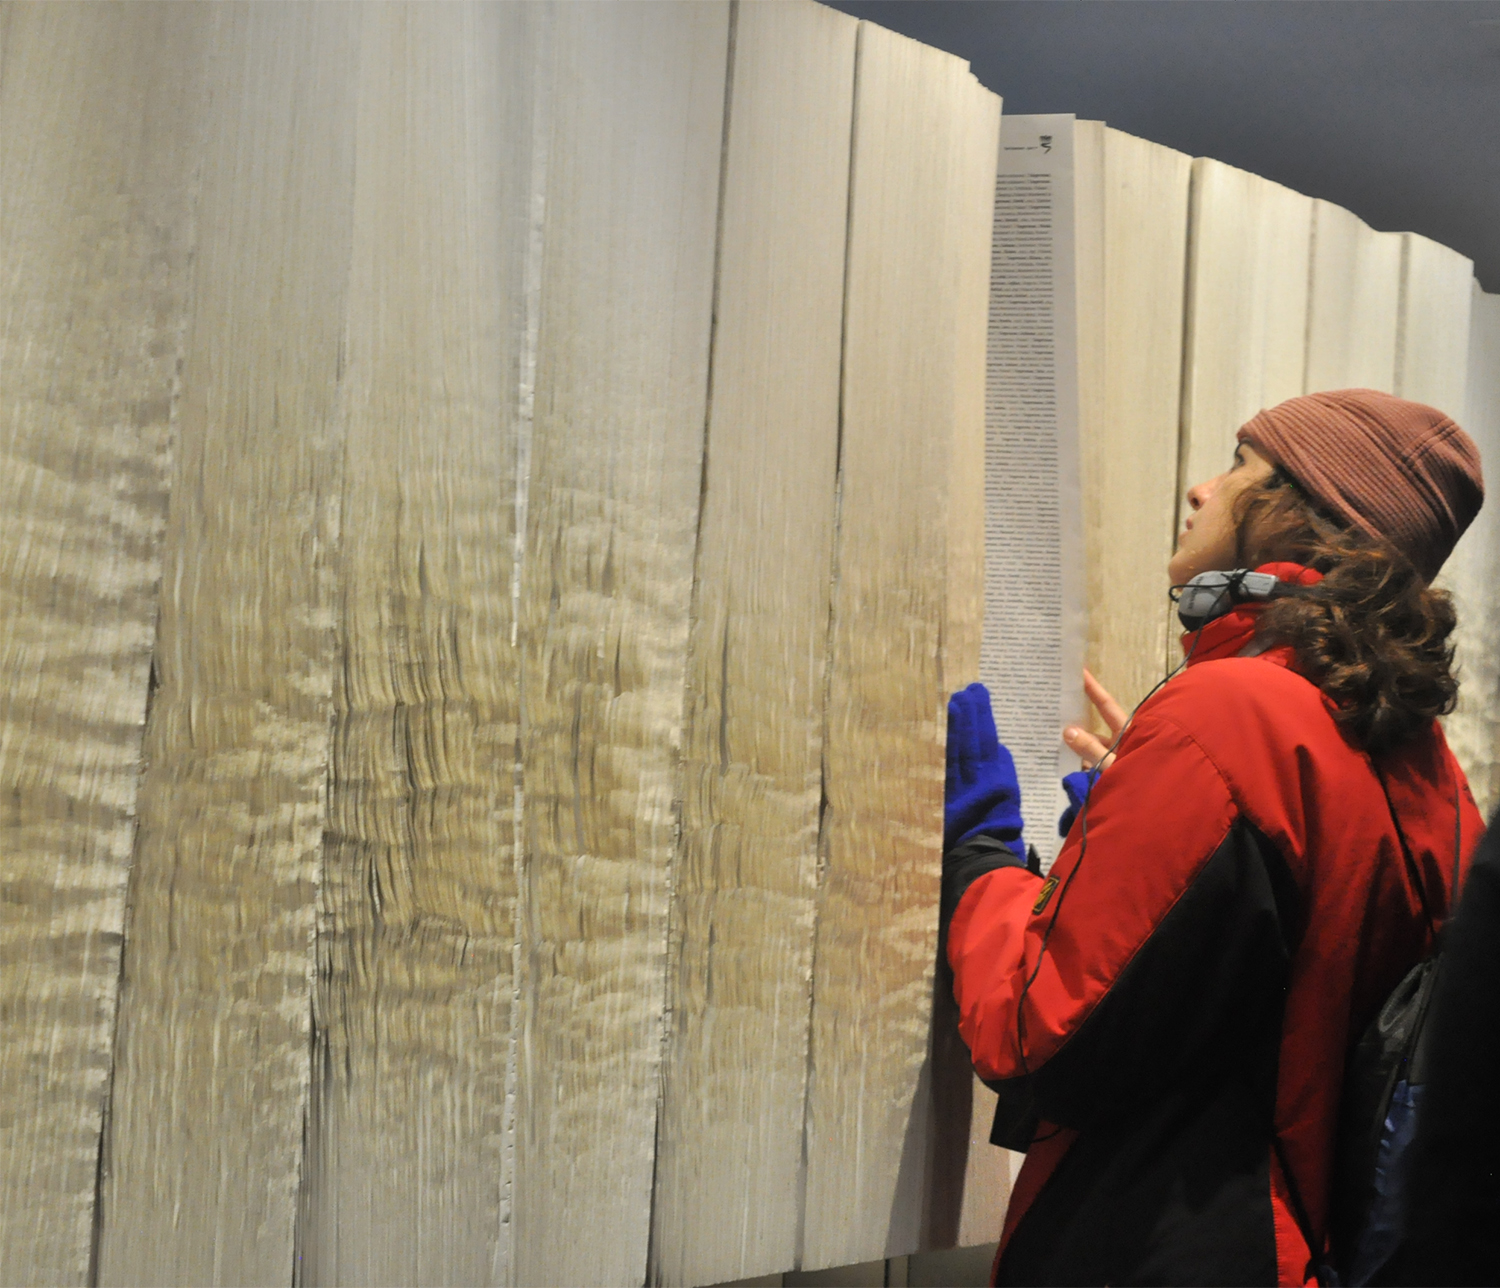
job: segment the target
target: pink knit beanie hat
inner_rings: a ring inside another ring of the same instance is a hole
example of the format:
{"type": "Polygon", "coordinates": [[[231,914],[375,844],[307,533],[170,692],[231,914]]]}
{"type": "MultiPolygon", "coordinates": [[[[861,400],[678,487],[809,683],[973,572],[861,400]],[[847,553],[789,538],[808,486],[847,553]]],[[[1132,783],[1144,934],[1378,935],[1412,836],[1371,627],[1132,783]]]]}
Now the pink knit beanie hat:
{"type": "Polygon", "coordinates": [[[1450,417],[1431,407],[1371,390],[1353,389],[1298,396],[1257,414],[1237,434],[1293,476],[1303,489],[1333,516],[1396,548],[1429,583],[1482,506],[1484,492],[1479,454],[1473,441],[1450,417]]]}

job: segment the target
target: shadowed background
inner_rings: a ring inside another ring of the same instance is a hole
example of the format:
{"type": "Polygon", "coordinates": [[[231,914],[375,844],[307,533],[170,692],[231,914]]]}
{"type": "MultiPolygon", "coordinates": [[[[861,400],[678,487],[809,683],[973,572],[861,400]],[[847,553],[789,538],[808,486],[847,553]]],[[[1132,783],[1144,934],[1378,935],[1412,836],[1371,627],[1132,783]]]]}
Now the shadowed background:
{"type": "Polygon", "coordinates": [[[1006,115],[1070,111],[1194,155],[1209,156],[1343,206],[1379,230],[1419,232],[1474,259],[1476,276],[1487,291],[1500,291],[1500,4],[1489,0],[1235,0],[1155,0],[1058,2],[1054,0],[835,0],[833,6],[966,58],[980,82],[1003,96],[1006,115]]]}

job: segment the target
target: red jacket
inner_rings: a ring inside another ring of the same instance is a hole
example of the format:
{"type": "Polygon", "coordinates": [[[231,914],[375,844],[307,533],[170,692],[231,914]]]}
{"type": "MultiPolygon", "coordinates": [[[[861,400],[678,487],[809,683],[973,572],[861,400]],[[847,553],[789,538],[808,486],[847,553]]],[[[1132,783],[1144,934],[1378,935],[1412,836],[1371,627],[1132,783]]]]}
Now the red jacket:
{"type": "Polygon", "coordinates": [[[1394,809],[1438,921],[1447,914],[1454,875],[1456,823],[1465,866],[1483,827],[1467,785],[1437,726],[1375,763],[1343,738],[1319,689],[1289,668],[1290,650],[1234,656],[1253,637],[1254,611],[1245,608],[1211,625],[1190,668],[1143,705],[1088,805],[1086,853],[1077,821],[1045,883],[996,847],[948,867],[970,881],[962,892],[949,888],[947,942],[962,1030],[977,1070],[1001,1095],[995,1138],[1021,1148],[1039,1120],[1011,1199],[995,1273],[997,1283],[1310,1283],[1313,1261],[1296,1212],[1301,1208],[1321,1255],[1326,1234],[1334,1135],[1346,1052],[1402,975],[1430,949],[1430,930],[1391,815],[1394,809]]]}

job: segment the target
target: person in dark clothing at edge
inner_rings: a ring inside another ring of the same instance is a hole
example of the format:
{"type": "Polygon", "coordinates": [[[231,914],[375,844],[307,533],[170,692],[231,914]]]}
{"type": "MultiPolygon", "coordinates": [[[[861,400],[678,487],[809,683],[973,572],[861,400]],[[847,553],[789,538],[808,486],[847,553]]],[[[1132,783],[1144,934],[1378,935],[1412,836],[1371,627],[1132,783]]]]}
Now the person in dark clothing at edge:
{"type": "Polygon", "coordinates": [[[977,1072],[1000,1094],[993,1140],[1028,1153],[1011,1198],[993,1274],[996,1284],[1311,1284],[1326,1257],[1330,1175],[1345,1055],[1395,984],[1432,946],[1424,894],[1439,925],[1452,899],[1455,839],[1466,864],[1484,825],[1435,717],[1454,707],[1451,600],[1429,584],[1483,502],[1478,450],[1453,420],[1433,408],[1362,389],[1298,397],[1258,414],[1242,428],[1230,470],[1188,491],[1191,513],[1168,571],[1175,585],[1205,571],[1249,568],[1276,576],[1284,596],[1239,604],[1183,638],[1188,667],[1142,704],[1130,721],[1089,676],[1090,696],[1120,739],[1111,764],[1100,741],[1072,728],[1067,742],[1101,770],[1046,881],[1025,864],[1014,764],[996,737],[987,691],[973,684],[950,701],[942,930],[961,1027],[977,1072]]]}
{"type": "Polygon", "coordinates": [[[1406,1183],[1405,1240],[1376,1282],[1403,1285],[1500,1285],[1500,1098],[1497,1094],[1496,1071],[1500,1069],[1500,811],[1496,811],[1472,865],[1443,951],[1430,1019],[1427,1079],[1406,1183]]]}

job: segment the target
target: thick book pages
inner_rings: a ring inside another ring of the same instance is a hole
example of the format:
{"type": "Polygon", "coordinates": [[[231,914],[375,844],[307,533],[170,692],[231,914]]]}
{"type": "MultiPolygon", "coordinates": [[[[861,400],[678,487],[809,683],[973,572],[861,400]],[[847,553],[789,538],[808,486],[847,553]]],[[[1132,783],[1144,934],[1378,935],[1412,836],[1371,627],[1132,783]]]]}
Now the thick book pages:
{"type": "Polygon", "coordinates": [[[1078,229],[1096,228],[1101,268],[1096,285],[1080,273],[1080,336],[1095,328],[1102,337],[1102,355],[1083,370],[1081,403],[1084,515],[1088,585],[1088,666],[1107,688],[1130,710],[1179,658],[1176,621],[1169,602],[1166,567],[1175,547],[1179,415],[1182,369],[1183,302],[1191,157],[1106,127],[1095,199],[1079,185],[1078,229]]]}
{"type": "Polygon", "coordinates": [[[7,498],[0,508],[0,769],[10,892],[0,976],[0,1266],[17,1282],[701,1282],[996,1237],[1007,1175],[972,1108],[972,1072],[934,998],[945,695],[979,668],[985,347],[999,103],[952,57],[813,6],[462,6],[38,7],[7,12],[3,55],[7,498]]]}
{"type": "Polygon", "coordinates": [[[1396,381],[1396,354],[1401,292],[1402,235],[1374,231],[1350,212],[1322,199],[1313,201],[1312,251],[1308,309],[1305,393],[1356,387],[1392,392],[1396,381]]]}
{"type": "MultiPolygon", "coordinates": [[[[945,691],[954,691],[979,675],[985,598],[986,403],[991,275],[986,270],[992,263],[993,210],[1000,130],[999,102],[977,89],[969,95],[977,108],[969,117],[970,142],[964,148],[976,159],[962,171],[974,213],[962,233],[969,243],[962,251],[954,389],[956,399],[948,510],[948,599],[944,618],[942,663],[945,691]]],[[[958,1033],[956,1005],[949,990],[939,986],[934,1004],[931,1093],[933,1130],[924,1243],[938,1249],[953,1243],[966,1248],[997,1240],[1014,1174],[1014,1156],[989,1143],[997,1097],[974,1073],[968,1051],[958,1033]]]]}
{"type": "Polygon", "coordinates": [[[190,294],[196,123],[201,114],[204,11],[145,5],[108,7],[9,6],[0,19],[0,275],[5,284],[0,333],[0,851],[4,888],[0,918],[0,1284],[86,1283],[91,1275],[101,1132],[109,1091],[124,921],[172,464],[173,402],[190,294]]]}
{"type": "MultiPolygon", "coordinates": [[[[988,223],[999,103],[958,60],[865,22],[858,36],[843,355],[840,490],[831,602],[821,838],[822,880],[814,956],[801,1261],[807,1269],[854,1263],[913,1250],[923,1241],[934,1172],[930,1045],[940,867],[944,715],[948,684],[942,628],[950,607],[945,581],[950,566],[948,500],[955,437],[976,404],[957,395],[957,381],[978,376],[969,329],[983,325],[971,279],[990,267],[981,231],[988,223]]],[[[956,1088],[967,1109],[968,1076],[956,1088]]]]}
{"type": "Polygon", "coordinates": [[[1456,417],[1463,412],[1468,375],[1470,314],[1472,303],[1473,264],[1467,257],[1418,234],[1406,233],[1402,235],[1402,265],[1395,389],[1398,396],[1438,407],[1456,417]]]}
{"type": "Polygon", "coordinates": [[[534,400],[519,603],[522,829],[518,916],[512,1276],[520,1283],[641,1283],[646,1273],[667,963],[667,938],[694,561],[698,538],[730,12],[727,3],[555,7],[543,74],[551,78],[534,400]]]}
{"type": "Polygon", "coordinates": [[[985,616],[979,675],[991,692],[999,736],[1015,758],[1027,835],[1047,868],[1060,846],[1056,820],[1065,803],[1059,777],[1078,765],[1059,737],[1064,723],[1081,719],[1086,616],[1079,431],[1079,325],[1074,183],[1075,123],[1071,116],[1005,117],[996,185],[986,420],[985,616]]]}
{"type": "Polygon", "coordinates": [[[311,1075],[313,943],[326,812],[334,672],[335,555],[344,449],[336,374],[343,358],[352,208],[356,13],[335,7],[214,8],[206,57],[215,77],[203,123],[193,302],[182,374],[154,674],[134,857],[98,1261],[104,1283],[277,1282],[291,1264],[311,1075]]]}
{"type": "Polygon", "coordinates": [[[515,548],[515,424],[522,329],[506,325],[525,295],[534,64],[528,6],[360,6],[352,238],[339,412],[345,441],[335,619],[337,650],[318,932],[314,1082],[301,1184],[300,1275],[304,1283],[484,1283],[505,1260],[501,1211],[515,923],[514,793],[504,790],[518,719],[512,588],[515,548]]]}
{"type": "MultiPolygon", "coordinates": [[[[1418,234],[1403,233],[1403,269],[1395,392],[1400,396],[1434,406],[1464,423],[1470,355],[1470,318],[1473,300],[1472,261],[1456,252],[1418,234]]],[[[1462,539],[1433,583],[1452,592],[1459,619],[1454,639],[1460,685],[1458,708],[1444,720],[1444,729],[1460,763],[1471,778],[1487,777],[1490,760],[1488,749],[1489,712],[1481,706],[1486,687],[1482,677],[1492,663],[1483,646],[1485,609],[1493,594],[1485,579],[1481,535],[1462,539]]]]}
{"type": "Polygon", "coordinates": [[[1231,462],[1237,429],[1257,411],[1302,393],[1306,367],[1306,339],[1312,200],[1262,177],[1201,157],[1193,166],[1183,391],[1180,489],[1225,472],[1231,462]]]}
{"type": "MultiPolygon", "coordinates": [[[[975,84],[969,88],[968,140],[960,145],[972,162],[959,168],[954,199],[971,212],[956,231],[966,244],[956,248],[960,273],[956,303],[955,403],[949,480],[947,590],[941,660],[944,692],[954,691],[979,676],[984,613],[985,526],[986,396],[994,198],[1001,121],[998,100],[975,84]]],[[[950,991],[939,984],[934,998],[929,1117],[931,1131],[921,1244],[927,1248],[972,1247],[996,1241],[1013,1178],[1012,1155],[990,1144],[996,1097],[973,1071],[969,1053],[958,1032],[957,1009],[950,991]]]]}
{"type": "MultiPolygon", "coordinates": [[[[1097,540],[1094,525],[1097,515],[1100,443],[1107,431],[1106,382],[1107,319],[1106,308],[1105,152],[1108,129],[1101,121],[1075,120],[1073,132],[1073,223],[1078,395],[1079,488],[1084,530],[1083,556],[1090,573],[1097,540]]],[[[1086,594],[1094,588],[1091,575],[1085,582],[1086,594]]],[[[1090,627],[1097,625],[1089,614],[1090,627]]],[[[1178,315],[1182,311],[1179,291],[1178,315]]]]}
{"type": "Polygon", "coordinates": [[[1485,505],[1461,543],[1462,556],[1471,563],[1466,580],[1474,599],[1475,616],[1467,628],[1469,649],[1461,696],[1461,711],[1469,718],[1461,733],[1472,739],[1470,782],[1481,810],[1488,819],[1500,803],[1500,295],[1484,293],[1475,282],[1473,286],[1465,413],[1462,423],[1480,450],[1489,495],[1485,505]]]}
{"type": "Polygon", "coordinates": [[[857,21],[820,5],[741,5],[736,16],[725,158],[707,451],[688,670],[680,851],[675,864],[667,1047],[656,1164],[651,1280],[666,1284],[711,1284],[786,1270],[796,1265],[814,939],[817,912],[827,644],[838,460],[841,344],[857,21]]]}

